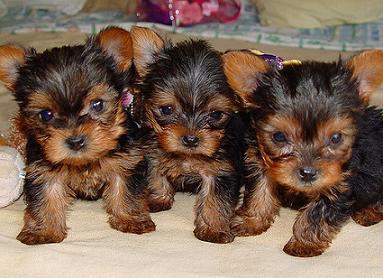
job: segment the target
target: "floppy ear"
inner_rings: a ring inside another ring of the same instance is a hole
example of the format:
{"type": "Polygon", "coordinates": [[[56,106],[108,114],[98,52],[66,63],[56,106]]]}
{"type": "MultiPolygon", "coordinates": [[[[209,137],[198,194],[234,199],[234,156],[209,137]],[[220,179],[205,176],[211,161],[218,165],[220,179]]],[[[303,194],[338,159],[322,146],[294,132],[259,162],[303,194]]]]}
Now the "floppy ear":
{"type": "Polygon", "coordinates": [[[222,55],[224,70],[228,83],[241,99],[244,107],[247,108],[254,107],[255,105],[251,100],[251,95],[257,87],[258,83],[257,82],[259,75],[266,72],[269,68],[269,64],[264,60],[250,53],[243,51],[231,51],[222,55]]]}
{"type": "Polygon", "coordinates": [[[357,79],[359,83],[359,95],[362,101],[366,104],[368,104],[371,94],[378,89],[383,82],[383,50],[367,50],[356,55],[352,57],[346,61],[346,67],[351,70],[353,74],[353,78],[357,79]]]}
{"type": "Polygon", "coordinates": [[[124,72],[130,68],[132,64],[133,54],[133,50],[132,41],[130,33],[126,30],[122,28],[114,26],[110,26],[100,31],[97,35],[95,39],[96,43],[98,43],[105,52],[115,60],[117,67],[120,72],[124,72]]]}
{"type": "Polygon", "coordinates": [[[160,52],[165,46],[165,42],[163,38],[151,29],[142,27],[135,27],[137,26],[131,28],[131,34],[133,42],[134,62],[139,75],[144,77],[147,73],[147,67],[155,61],[155,54],[160,52]]]}
{"type": "Polygon", "coordinates": [[[20,65],[24,64],[25,58],[25,53],[26,53],[25,49],[16,45],[8,44],[0,46],[0,82],[5,85],[5,87],[12,91],[14,90],[14,86],[16,81],[18,77],[18,69],[20,65]]]}

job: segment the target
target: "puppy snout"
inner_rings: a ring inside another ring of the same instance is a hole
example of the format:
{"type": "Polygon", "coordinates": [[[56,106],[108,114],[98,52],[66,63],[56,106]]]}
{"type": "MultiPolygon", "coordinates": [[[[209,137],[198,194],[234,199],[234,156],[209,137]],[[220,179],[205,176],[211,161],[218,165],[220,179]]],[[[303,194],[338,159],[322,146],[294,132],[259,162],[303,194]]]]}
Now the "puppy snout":
{"type": "Polygon", "coordinates": [[[302,181],[306,182],[310,182],[314,181],[317,177],[318,172],[315,168],[311,167],[303,167],[299,169],[299,176],[302,181]]]}
{"type": "Polygon", "coordinates": [[[80,135],[75,135],[77,136],[72,136],[66,139],[65,141],[68,147],[72,150],[76,151],[80,150],[85,146],[86,142],[86,140],[84,136],[80,135]]]}
{"type": "Polygon", "coordinates": [[[191,135],[187,135],[182,137],[182,144],[183,142],[184,146],[189,147],[197,147],[199,143],[199,138],[197,136],[191,135]]]}

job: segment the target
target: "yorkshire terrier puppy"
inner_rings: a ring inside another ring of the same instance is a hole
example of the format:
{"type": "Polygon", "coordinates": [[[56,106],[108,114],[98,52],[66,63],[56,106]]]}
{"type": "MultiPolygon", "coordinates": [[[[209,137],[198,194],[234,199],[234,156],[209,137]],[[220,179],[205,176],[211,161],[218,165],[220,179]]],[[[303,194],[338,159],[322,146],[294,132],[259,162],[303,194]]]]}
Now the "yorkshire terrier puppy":
{"type": "Polygon", "coordinates": [[[110,27],[102,31],[96,36],[89,38],[85,45],[55,48],[38,53],[33,49],[25,49],[15,45],[4,45],[0,47],[0,79],[4,85],[12,91],[19,105],[18,125],[26,128],[20,132],[26,136],[26,176],[24,188],[27,205],[24,218],[24,226],[17,239],[26,244],[36,244],[60,242],[67,236],[67,229],[65,215],[67,208],[74,198],[92,199],[103,198],[111,227],[120,231],[140,234],[155,230],[155,226],[150,217],[144,194],[146,165],[144,157],[145,147],[140,138],[131,132],[128,116],[122,105],[124,93],[133,80],[134,72],[130,70],[132,58],[132,42],[129,32],[116,27],[110,27]]]}
{"type": "Polygon", "coordinates": [[[305,257],[320,255],[326,250],[345,222],[351,217],[359,224],[367,226],[377,223],[383,219],[383,151],[380,144],[383,140],[383,118],[381,109],[368,106],[369,96],[383,83],[383,51],[373,50],[363,52],[347,60],[335,63],[311,62],[289,65],[280,70],[272,69],[261,59],[245,51],[229,52],[223,56],[227,76],[230,84],[242,97],[243,101],[250,110],[251,120],[245,164],[246,171],[244,200],[231,224],[233,233],[240,236],[260,234],[269,228],[282,205],[301,209],[293,228],[293,235],[283,250],[290,255],[305,257]]]}
{"type": "Polygon", "coordinates": [[[200,240],[218,243],[227,243],[233,241],[234,237],[230,230],[230,222],[239,198],[242,170],[241,163],[244,150],[241,146],[241,139],[244,128],[235,112],[240,104],[240,100],[228,85],[225,77],[220,53],[214,50],[204,41],[187,41],[173,45],[151,30],[144,28],[133,28],[131,32],[133,43],[134,61],[139,77],[140,83],[138,87],[143,99],[145,115],[149,126],[155,131],[159,146],[149,154],[149,169],[148,194],[150,211],[155,212],[170,209],[174,201],[174,195],[177,190],[186,189],[197,191],[195,227],[194,234],[200,240]]]}

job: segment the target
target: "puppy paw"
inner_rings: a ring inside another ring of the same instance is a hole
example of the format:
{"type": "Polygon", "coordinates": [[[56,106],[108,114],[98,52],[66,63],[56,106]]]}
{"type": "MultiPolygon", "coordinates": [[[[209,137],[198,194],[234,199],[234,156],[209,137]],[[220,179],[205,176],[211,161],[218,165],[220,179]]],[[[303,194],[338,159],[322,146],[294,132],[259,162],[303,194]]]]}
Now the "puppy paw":
{"type": "Polygon", "coordinates": [[[292,237],[286,245],[284,246],[283,251],[288,254],[292,256],[301,257],[312,257],[320,255],[328,248],[323,246],[310,245],[306,245],[298,241],[294,238],[292,237]]]}
{"type": "Polygon", "coordinates": [[[149,200],[149,204],[148,202],[150,212],[154,213],[156,212],[165,211],[171,209],[172,206],[174,201],[173,199],[165,198],[163,199],[153,199],[149,200]]]}
{"type": "Polygon", "coordinates": [[[66,233],[55,232],[37,231],[26,230],[22,230],[17,237],[17,241],[18,240],[23,243],[29,245],[45,244],[52,243],[57,243],[61,242],[65,239],[66,235],[66,233]]]}
{"type": "Polygon", "coordinates": [[[354,221],[358,224],[362,226],[368,227],[376,224],[380,222],[381,221],[376,221],[368,219],[362,218],[352,217],[354,221]]]}
{"type": "Polygon", "coordinates": [[[215,230],[208,226],[206,226],[202,228],[195,228],[194,233],[195,236],[200,240],[214,243],[218,243],[222,244],[229,243],[233,241],[235,237],[230,231],[215,230]]]}
{"type": "Polygon", "coordinates": [[[259,219],[258,218],[239,215],[237,215],[232,219],[230,224],[231,232],[236,236],[249,236],[258,235],[264,232],[270,227],[271,223],[266,221],[265,222],[259,221],[259,219]]]}
{"type": "Polygon", "coordinates": [[[114,217],[110,217],[109,222],[112,228],[113,228],[124,233],[128,233],[141,234],[150,232],[155,231],[156,227],[154,223],[149,217],[140,219],[136,218],[123,218],[125,219],[114,217]]]}
{"type": "Polygon", "coordinates": [[[382,212],[378,212],[371,209],[369,210],[367,209],[359,212],[355,212],[352,216],[352,219],[358,224],[366,227],[374,225],[378,223],[383,220],[383,214],[382,212]]]}

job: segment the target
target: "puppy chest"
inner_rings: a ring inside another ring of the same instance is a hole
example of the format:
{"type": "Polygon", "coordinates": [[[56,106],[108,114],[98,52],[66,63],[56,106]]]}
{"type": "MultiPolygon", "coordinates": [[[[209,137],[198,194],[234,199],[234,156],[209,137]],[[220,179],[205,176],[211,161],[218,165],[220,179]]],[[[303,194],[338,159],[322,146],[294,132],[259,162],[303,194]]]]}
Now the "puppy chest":
{"type": "Polygon", "coordinates": [[[86,171],[79,171],[75,173],[68,173],[67,179],[65,184],[70,190],[74,192],[76,198],[89,199],[96,199],[102,196],[103,190],[107,184],[107,180],[105,176],[101,173],[97,171],[90,171],[84,170],[86,171]]]}

